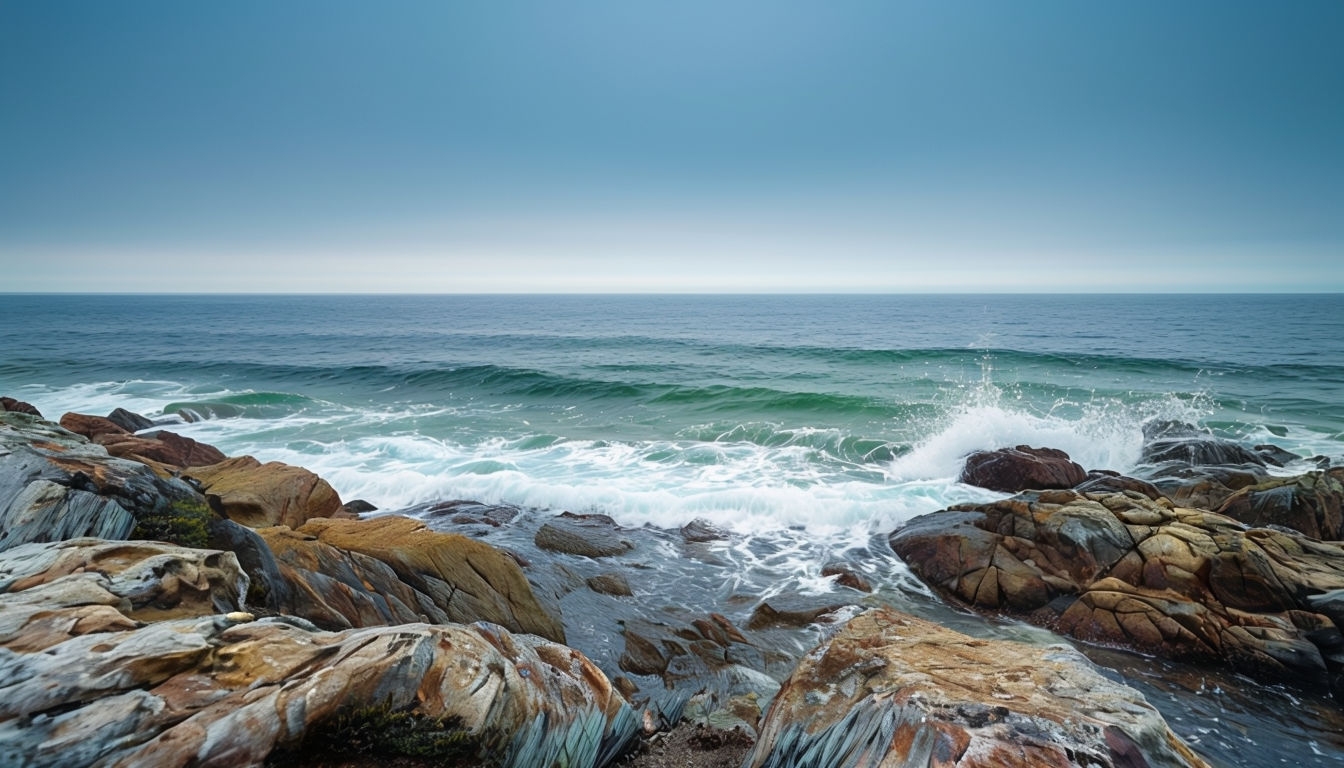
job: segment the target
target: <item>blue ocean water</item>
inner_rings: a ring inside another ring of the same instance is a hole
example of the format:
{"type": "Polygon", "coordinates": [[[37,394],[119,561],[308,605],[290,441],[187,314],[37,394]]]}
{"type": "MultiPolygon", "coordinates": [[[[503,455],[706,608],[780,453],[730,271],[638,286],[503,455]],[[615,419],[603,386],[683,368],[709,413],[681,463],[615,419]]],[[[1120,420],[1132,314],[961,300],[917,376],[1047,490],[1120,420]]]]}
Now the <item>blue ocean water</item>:
{"type": "Polygon", "coordinates": [[[249,296],[2,295],[0,299],[0,392],[30,401],[49,415],[125,407],[157,417],[181,412],[199,420],[180,429],[228,451],[306,465],[325,475],[345,498],[362,497],[386,509],[451,497],[605,512],[629,523],[679,524],[701,516],[732,527],[885,525],[983,493],[952,483],[966,452],[1019,443],[1063,448],[1087,468],[1130,469],[1138,458],[1142,422],[1155,417],[1184,419],[1250,444],[1272,442],[1300,454],[1344,456],[1344,298],[1338,295],[810,296],[249,296]]]}
{"type": "MultiPolygon", "coordinates": [[[[830,590],[820,566],[835,557],[856,562],[890,602],[926,612],[931,599],[884,545],[884,535],[903,520],[959,502],[990,500],[998,495],[955,482],[964,456],[974,450],[1026,443],[1063,449],[1086,467],[1131,471],[1139,463],[1143,423],[1154,418],[1185,420],[1249,445],[1272,443],[1302,456],[1344,457],[1344,295],[1308,295],[239,296],[0,295],[0,394],[27,400],[53,420],[66,411],[104,414],[118,406],[177,423],[172,429],[238,454],[308,466],[330,481],[344,499],[363,498],[388,511],[451,498],[505,503],[544,510],[607,513],[623,525],[673,527],[701,517],[763,544],[717,553],[756,594],[830,590]]],[[[1195,746],[1222,765],[1333,764],[1344,759],[1337,719],[1293,694],[1201,675],[1197,681],[1131,660],[1127,673],[1195,746]]],[[[1042,638],[1044,629],[989,627],[987,631],[1042,638]]]]}

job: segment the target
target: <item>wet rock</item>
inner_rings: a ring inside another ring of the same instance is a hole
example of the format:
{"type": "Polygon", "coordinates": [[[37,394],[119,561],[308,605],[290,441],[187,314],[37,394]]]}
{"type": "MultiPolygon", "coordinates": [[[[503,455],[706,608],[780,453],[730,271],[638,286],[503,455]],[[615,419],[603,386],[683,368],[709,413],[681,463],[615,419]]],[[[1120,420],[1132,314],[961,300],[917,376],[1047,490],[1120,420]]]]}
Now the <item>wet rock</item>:
{"type": "Polygon", "coordinates": [[[26,402],[9,397],[0,397],[0,412],[10,412],[21,413],[41,418],[42,416],[38,409],[26,402]]]}
{"type": "Polygon", "coordinates": [[[1153,484],[1147,481],[1123,475],[1114,471],[1104,470],[1092,470],[1087,473],[1087,479],[1073,488],[1080,493],[1110,493],[1132,491],[1146,496],[1155,500],[1163,496],[1162,491],[1153,484]]]}
{"type": "Polygon", "coordinates": [[[839,563],[829,563],[822,567],[821,573],[822,577],[834,577],[836,584],[861,592],[870,593],[874,590],[866,578],[845,564],[839,563]]]}
{"type": "Polygon", "coordinates": [[[730,538],[730,534],[726,531],[703,519],[697,518],[679,529],[682,536],[686,541],[700,543],[721,540],[726,540],[730,538]]]}
{"type": "Polygon", "coordinates": [[[1241,465],[1264,466],[1265,460],[1260,454],[1233,441],[1216,437],[1211,433],[1184,422],[1161,421],[1145,424],[1143,430],[1146,441],[1141,452],[1141,462],[1154,465],[1172,463],[1189,466],[1226,466],[1241,465]]]}
{"type": "Polygon", "coordinates": [[[517,563],[505,553],[482,542],[454,534],[432,531],[419,521],[396,515],[363,520],[315,519],[298,528],[274,527],[256,531],[269,547],[288,586],[291,603],[280,607],[325,628],[342,628],[417,621],[458,622],[490,621],[517,632],[527,632],[564,642],[563,624],[540,604],[517,563]]]}
{"type": "Polygon", "coordinates": [[[367,501],[362,499],[354,499],[343,504],[338,512],[338,516],[352,519],[356,519],[365,514],[372,512],[377,511],[378,507],[367,501]]]}
{"type": "Polygon", "coordinates": [[[755,607],[747,624],[748,629],[757,630],[775,627],[804,627],[824,620],[825,617],[849,605],[855,604],[853,600],[838,599],[832,595],[807,596],[799,595],[780,595],[761,602],[755,607]]]}
{"type": "Polygon", "coordinates": [[[617,596],[632,596],[633,593],[627,579],[622,574],[614,572],[608,572],[586,579],[587,586],[593,591],[602,594],[617,596]]]}
{"type": "Polygon", "coordinates": [[[1235,520],[1206,511],[1172,507],[1137,494],[1079,494],[1068,490],[1024,494],[987,505],[964,505],[917,518],[889,537],[893,548],[919,577],[940,591],[977,608],[1011,613],[1085,640],[1123,646],[1174,659],[1221,663],[1264,679],[1293,680],[1306,687],[1320,687],[1333,663],[1330,647],[1341,638],[1335,624],[1315,611],[1306,596],[1344,587],[1344,548],[1285,531],[1247,527],[1235,520]]]}
{"type": "Polygon", "coordinates": [[[145,416],[119,407],[110,412],[106,418],[129,433],[135,433],[154,427],[154,422],[145,416]]]}
{"type": "Polygon", "coordinates": [[[1034,448],[1025,445],[973,453],[967,457],[959,481],[965,483],[997,491],[1009,493],[1030,489],[1070,488],[1086,480],[1087,476],[1082,467],[1071,461],[1065,452],[1049,448],[1034,448]]]}
{"type": "Polygon", "coordinates": [[[1344,467],[1331,470],[1310,472],[1296,477],[1286,478],[1276,477],[1239,490],[1231,495],[1218,507],[1217,512],[1255,526],[1277,525],[1299,531],[1315,539],[1338,540],[1344,537],[1344,467]]]}
{"type": "Polygon", "coordinates": [[[1168,498],[1178,506],[1198,509],[1215,510],[1240,489],[1254,485],[1268,478],[1265,474],[1242,467],[1197,467],[1173,466],[1158,470],[1151,477],[1153,484],[1168,498]]]}
{"type": "Polygon", "coordinates": [[[513,635],[499,627],[415,624],[332,633],[308,630],[280,618],[237,623],[222,615],[127,626],[69,637],[39,652],[0,652],[0,762],[30,766],[109,765],[260,765],[273,758],[363,755],[370,763],[410,754],[451,764],[488,764],[524,768],[555,765],[595,768],[626,752],[637,735],[637,717],[598,669],[579,653],[534,636],[513,635]]]}
{"type": "Polygon", "coordinates": [[[277,462],[262,463],[249,456],[241,456],[207,466],[193,467],[183,473],[196,481],[209,500],[213,509],[224,517],[253,528],[281,525],[298,528],[310,519],[330,517],[341,509],[341,501],[333,488],[324,480],[306,469],[277,462]]]}
{"type": "Polygon", "coordinates": [[[985,768],[1004,766],[1205,766],[1204,762],[1168,728],[1160,714],[1135,691],[1101,676],[1078,652],[1063,646],[1038,648],[1010,642],[978,640],[888,609],[878,609],[853,618],[837,635],[808,654],[784,683],[762,723],[760,737],[744,765],[748,768],[823,765],[833,768],[886,765],[985,768]]]}
{"type": "Polygon", "coordinates": [[[30,542],[47,542],[84,536],[112,539],[127,538],[141,520],[174,518],[178,505],[199,504],[201,495],[180,480],[161,478],[141,463],[110,457],[104,448],[51,423],[24,414],[0,412],[0,550],[30,542]]]}
{"type": "Polygon", "coordinates": [[[577,515],[565,512],[541,526],[534,538],[535,545],[542,549],[594,558],[606,557],[624,554],[634,549],[634,545],[620,534],[620,530],[613,519],[605,515],[577,515]]]}
{"type": "Polygon", "coordinates": [[[1272,444],[1254,445],[1255,452],[1263,459],[1266,464],[1279,467],[1283,467],[1291,463],[1302,459],[1303,457],[1272,444]]]}
{"type": "Polygon", "coordinates": [[[512,520],[521,512],[518,508],[510,505],[490,504],[465,500],[450,500],[413,507],[405,511],[409,515],[426,520],[445,521],[457,526],[485,525],[496,529],[512,520]]]}
{"type": "Polygon", "coordinates": [[[711,688],[728,696],[727,690],[743,694],[746,689],[722,686],[724,675],[741,674],[762,685],[755,689],[762,696],[772,691],[757,678],[771,673],[783,675],[791,661],[779,654],[764,651],[725,617],[717,613],[685,623],[630,618],[623,623],[624,651],[618,662],[619,668],[632,674],[658,676],[668,688],[679,688],[692,692],[711,688]]]}

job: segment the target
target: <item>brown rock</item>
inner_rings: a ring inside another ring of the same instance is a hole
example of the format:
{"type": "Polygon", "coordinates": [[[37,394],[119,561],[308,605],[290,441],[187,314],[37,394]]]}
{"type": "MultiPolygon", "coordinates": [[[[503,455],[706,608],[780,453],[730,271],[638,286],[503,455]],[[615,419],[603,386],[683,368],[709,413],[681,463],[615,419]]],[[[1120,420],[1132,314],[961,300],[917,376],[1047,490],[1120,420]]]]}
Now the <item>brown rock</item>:
{"type": "Polygon", "coordinates": [[[1070,488],[1085,481],[1088,477],[1082,467],[1071,461],[1065,452],[1049,448],[1037,448],[1021,445],[1016,447],[974,453],[967,457],[960,481],[968,484],[1008,493],[1032,489],[1059,489],[1070,488]]]}
{"type": "Polygon", "coordinates": [[[60,426],[69,431],[83,436],[92,440],[103,434],[118,435],[125,435],[129,434],[125,429],[105,417],[70,412],[63,415],[60,420],[60,426]]]}
{"type": "Polygon", "coordinates": [[[600,594],[616,596],[632,596],[633,594],[627,579],[621,574],[614,572],[608,572],[587,579],[586,583],[591,590],[600,594]]]}
{"type": "Polygon", "coordinates": [[[613,519],[605,515],[576,515],[566,511],[542,525],[534,537],[534,544],[543,549],[593,558],[598,558],[623,554],[632,550],[635,546],[620,534],[620,530],[613,519]]]}
{"type": "Polygon", "coordinates": [[[821,571],[822,577],[835,577],[835,583],[861,592],[870,593],[874,590],[868,580],[848,566],[840,563],[831,563],[824,566],[821,571]]]}
{"type": "Polygon", "coordinates": [[[1168,728],[1160,714],[1135,691],[1103,677],[1077,652],[1061,646],[1038,648],[1011,642],[975,639],[889,609],[878,609],[855,617],[834,637],[805,656],[783,686],[762,722],[760,736],[744,767],[823,765],[834,768],[882,765],[957,766],[961,768],[998,768],[1002,766],[1205,766],[1204,762],[1168,728]]]}
{"type": "Polygon", "coordinates": [[[310,519],[329,517],[341,508],[341,499],[327,482],[308,470],[278,462],[261,463],[249,456],[228,459],[212,465],[191,468],[184,474],[196,479],[218,513],[241,524],[254,528],[281,525],[298,528],[310,519]]]}
{"type": "Polygon", "coordinates": [[[534,633],[563,643],[563,624],[541,606],[517,563],[505,553],[485,543],[454,534],[434,532],[418,521],[396,515],[365,520],[315,519],[294,530],[279,526],[257,530],[275,555],[293,603],[284,609],[324,627],[364,626],[422,620],[465,623],[488,620],[514,631],[534,633]]]}
{"type": "Polygon", "coordinates": [[[1239,490],[1226,499],[1217,509],[1219,513],[1256,526],[1278,525],[1299,531],[1315,539],[1332,540],[1344,539],[1344,467],[1327,470],[1310,472],[1300,476],[1287,478],[1277,477],[1239,490]]]}
{"type": "Polygon", "coordinates": [[[41,414],[37,408],[26,402],[8,397],[0,397],[0,411],[23,413],[41,418],[41,414]]]}
{"type": "Polygon", "coordinates": [[[1135,493],[1091,494],[1054,491],[1023,495],[986,505],[967,505],[917,518],[890,536],[891,545],[917,575],[936,588],[974,607],[1007,611],[1086,640],[1126,646],[1170,658],[1217,662],[1270,679],[1292,679],[1311,687],[1319,686],[1334,663],[1334,649],[1344,638],[1324,616],[1304,622],[1302,616],[1318,616],[1307,596],[1344,588],[1344,548],[1271,529],[1248,529],[1233,519],[1200,510],[1172,508],[1135,493]]]}
{"type": "Polygon", "coordinates": [[[213,446],[167,431],[160,431],[151,435],[141,436],[107,433],[98,435],[94,440],[103,445],[111,455],[137,460],[147,463],[153,462],[177,468],[208,466],[224,461],[226,457],[221,451],[213,446]]]}

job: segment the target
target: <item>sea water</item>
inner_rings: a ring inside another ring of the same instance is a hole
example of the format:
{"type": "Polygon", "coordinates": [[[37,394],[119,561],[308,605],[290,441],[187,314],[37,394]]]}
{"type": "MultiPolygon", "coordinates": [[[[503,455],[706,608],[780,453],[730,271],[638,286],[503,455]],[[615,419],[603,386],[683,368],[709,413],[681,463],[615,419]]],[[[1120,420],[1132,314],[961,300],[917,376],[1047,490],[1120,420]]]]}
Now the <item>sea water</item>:
{"type": "MultiPolygon", "coordinates": [[[[859,556],[894,601],[930,599],[880,542],[900,522],[954,503],[987,501],[999,495],[955,482],[965,454],[1019,443],[1063,449],[1086,468],[1131,471],[1139,460],[1145,421],[1182,420],[1249,445],[1272,443],[1304,456],[1344,457],[1344,295],[1234,295],[270,296],[0,295],[0,393],[31,402],[52,419],[69,410],[102,415],[117,406],[174,422],[174,430],[238,454],[302,465],[320,473],[346,499],[362,498],[387,511],[448,499],[468,499],[545,511],[600,512],[629,527],[673,528],[699,518],[736,533],[738,571],[756,573],[756,590],[825,591],[822,562],[859,556]]],[[[1207,717],[1194,717],[1197,693],[1173,692],[1166,681],[1149,695],[1176,697],[1166,708],[1180,732],[1231,765],[1282,755],[1255,709],[1237,728],[1253,734],[1214,748],[1200,731],[1232,698],[1221,700],[1207,717]]],[[[1337,733],[1300,757],[1303,764],[1333,762],[1343,755],[1337,733]]],[[[1320,723],[1313,720],[1290,732],[1299,746],[1320,723]]]]}

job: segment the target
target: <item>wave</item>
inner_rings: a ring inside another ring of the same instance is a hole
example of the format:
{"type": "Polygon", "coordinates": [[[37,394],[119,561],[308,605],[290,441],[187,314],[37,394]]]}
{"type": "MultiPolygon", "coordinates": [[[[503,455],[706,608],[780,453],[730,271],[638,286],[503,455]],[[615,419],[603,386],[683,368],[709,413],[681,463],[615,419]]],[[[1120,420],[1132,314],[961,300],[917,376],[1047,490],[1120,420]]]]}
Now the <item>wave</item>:
{"type": "Polygon", "coordinates": [[[298,394],[264,392],[246,392],[248,393],[231,394],[204,400],[174,401],[161,407],[163,414],[179,414],[188,421],[228,418],[278,419],[303,413],[312,408],[327,405],[320,401],[298,394]]]}

